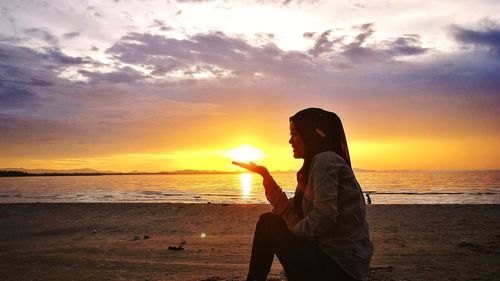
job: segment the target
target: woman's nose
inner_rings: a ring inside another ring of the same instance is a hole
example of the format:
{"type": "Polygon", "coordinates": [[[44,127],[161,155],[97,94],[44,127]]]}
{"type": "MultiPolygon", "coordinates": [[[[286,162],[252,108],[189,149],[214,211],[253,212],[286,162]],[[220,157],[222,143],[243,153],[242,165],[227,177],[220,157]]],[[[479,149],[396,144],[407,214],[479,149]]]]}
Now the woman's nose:
{"type": "Polygon", "coordinates": [[[289,142],[289,144],[292,144],[292,137],[290,137],[289,142]]]}

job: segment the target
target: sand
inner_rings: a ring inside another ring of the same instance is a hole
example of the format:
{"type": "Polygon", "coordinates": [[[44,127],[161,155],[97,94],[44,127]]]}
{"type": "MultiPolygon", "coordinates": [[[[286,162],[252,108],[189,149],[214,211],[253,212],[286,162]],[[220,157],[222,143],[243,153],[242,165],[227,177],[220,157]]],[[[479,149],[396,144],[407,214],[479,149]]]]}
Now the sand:
{"type": "MultiPolygon", "coordinates": [[[[32,204],[0,204],[0,280],[245,280],[254,227],[259,215],[271,209],[267,205],[176,204],[141,204],[97,203],[61,204],[36,203],[32,204]],[[186,242],[185,249],[180,251],[170,251],[167,246],[176,246],[183,238],[186,242]],[[144,240],[144,235],[151,237],[144,240]]],[[[370,280],[500,280],[500,205],[369,205],[367,211],[372,240],[375,246],[375,253],[372,262],[370,280]]],[[[268,280],[286,280],[276,260],[268,280]]]]}

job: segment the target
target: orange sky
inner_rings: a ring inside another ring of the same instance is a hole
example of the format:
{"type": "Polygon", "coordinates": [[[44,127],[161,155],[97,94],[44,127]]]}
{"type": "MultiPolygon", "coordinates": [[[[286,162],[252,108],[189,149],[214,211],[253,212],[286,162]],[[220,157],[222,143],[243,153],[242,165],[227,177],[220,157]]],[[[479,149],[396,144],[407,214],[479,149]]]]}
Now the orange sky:
{"type": "Polygon", "coordinates": [[[12,0],[0,4],[0,55],[0,168],[53,169],[94,169],[104,171],[164,171],[190,169],[217,170],[239,170],[232,164],[227,152],[245,143],[259,149],[266,156],[258,161],[272,170],[297,170],[302,161],[294,159],[289,145],[288,117],[306,107],[320,107],[337,113],[343,121],[348,140],[353,167],[378,170],[409,169],[500,169],[500,85],[499,6],[489,1],[469,2],[444,1],[434,2],[390,1],[385,4],[369,1],[140,1],[97,1],[93,5],[69,1],[31,2],[29,9],[12,0]]]}

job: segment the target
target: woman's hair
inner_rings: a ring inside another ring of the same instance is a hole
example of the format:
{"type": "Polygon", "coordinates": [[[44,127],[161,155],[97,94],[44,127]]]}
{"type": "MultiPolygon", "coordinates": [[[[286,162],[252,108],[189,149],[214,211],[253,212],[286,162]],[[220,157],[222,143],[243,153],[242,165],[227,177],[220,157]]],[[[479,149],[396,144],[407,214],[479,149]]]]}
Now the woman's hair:
{"type": "MultiPolygon", "coordinates": [[[[307,184],[309,176],[309,171],[313,158],[318,154],[325,151],[332,151],[341,156],[351,168],[351,163],[345,133],[340,118],[334,113],[318,108],[308,108],[298,112],[288,119],[293,123],[305,145],[304,160],[302,167],[297,174],[302,184],[307,184]]],[[[301,202],[303,197],[303,190],[296,190],[294,202],[295,210],[302,216],[301,202]]]]}

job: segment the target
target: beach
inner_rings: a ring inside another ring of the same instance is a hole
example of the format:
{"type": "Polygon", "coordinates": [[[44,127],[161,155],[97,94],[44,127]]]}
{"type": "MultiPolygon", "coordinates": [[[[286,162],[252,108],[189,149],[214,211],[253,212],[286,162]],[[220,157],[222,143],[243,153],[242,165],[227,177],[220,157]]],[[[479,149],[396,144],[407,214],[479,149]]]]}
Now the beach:
{"type": "MultiPolygon", "coordinates": [[[[0,272],[4,280],[245,280],[255,224],[260,214],[270,211],[270,205],[220,204],[142,203],[24,203],[20,204],[0,204],[0,272]],[[183,250],[169,250],[168,246],[178,246],[182,241],[186,242],[183,250]]],[[[370,280],[499,280],[500,272],[500,205],[465,205],[367,205],[367,218],[370,225],[370,234],[376,250],[371,263],[370,280]]],[[[286,280],[279,264],[276,259],[268,280],[286,280]]]]}

